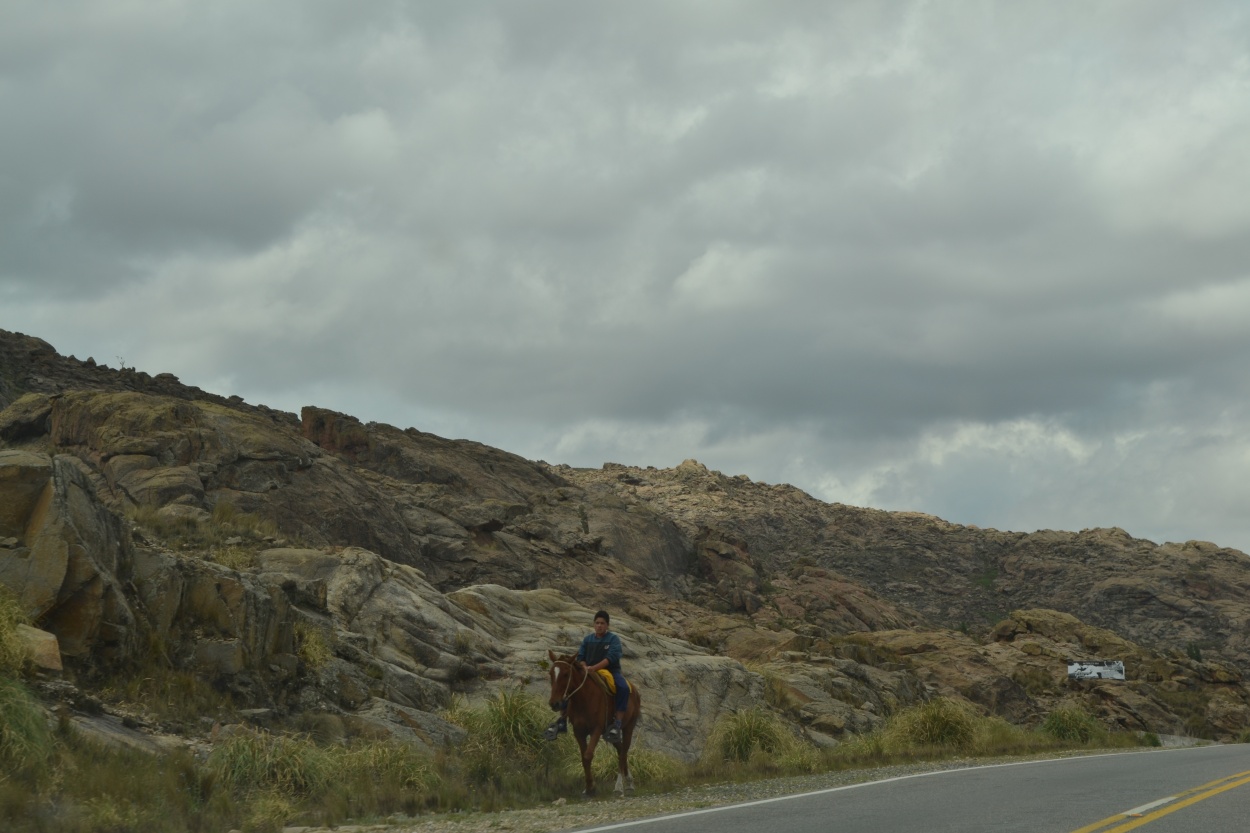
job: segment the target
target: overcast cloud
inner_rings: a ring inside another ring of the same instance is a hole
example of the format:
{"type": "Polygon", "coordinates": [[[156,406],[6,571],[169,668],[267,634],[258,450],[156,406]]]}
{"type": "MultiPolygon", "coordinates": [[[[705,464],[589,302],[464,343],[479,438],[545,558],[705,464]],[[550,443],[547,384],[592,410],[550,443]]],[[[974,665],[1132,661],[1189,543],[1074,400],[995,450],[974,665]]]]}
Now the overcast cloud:
{"type": "Polygon", "coordinates": [[[1157,542],[1204,539],[1250,551],[1250,5],[1230,2],[527,2],[241,2],[0,0],[0,327],[42,337],[63,353],[177,375],[185,382],[291,411],[311,403],[381,422],[473,439],[551,463],[673,466],[689,456],[725,473],[794,484],[827,501],[931,513],[952,521],[1020,531],[1116,526],[1157,542]]]}

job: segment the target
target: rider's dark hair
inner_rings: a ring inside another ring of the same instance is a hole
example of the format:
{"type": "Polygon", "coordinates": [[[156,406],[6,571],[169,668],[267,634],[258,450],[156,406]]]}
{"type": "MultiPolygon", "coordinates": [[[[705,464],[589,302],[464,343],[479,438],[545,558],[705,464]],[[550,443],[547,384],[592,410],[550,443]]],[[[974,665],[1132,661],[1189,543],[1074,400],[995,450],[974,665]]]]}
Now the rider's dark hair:
{"type": "Polygon", "coordinates": [[[595,620],[602,618],[605,622],[610,624],[610,617],[608,613],[604,610],[600,610],[595,613],[594,618],[595,620]]]}

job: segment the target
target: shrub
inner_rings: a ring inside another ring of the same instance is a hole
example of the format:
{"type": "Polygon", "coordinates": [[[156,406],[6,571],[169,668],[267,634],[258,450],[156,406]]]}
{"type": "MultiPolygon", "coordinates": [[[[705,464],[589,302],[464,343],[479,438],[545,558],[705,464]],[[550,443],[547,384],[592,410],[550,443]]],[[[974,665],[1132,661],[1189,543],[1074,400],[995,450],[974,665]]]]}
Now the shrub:
{"type": "Polygon", "coordinates": [[[789,751],[797,742],[778,718],[774,715],[757,706],[752,708],[739,710],[721,717],[713,728],[704,755],[712,760],[746,762],[757,752],[778,753],[789,751]]]}
{"type": "Polygon", "coordinates": [[[1079,707],[1059,707],[1049,713],[1041,725],[1041,731],[1055,739],[1064,742],[1074,742],[1084,744],[1106,742],[1108,733],[1105,727],[1094,717],[1079,707]]]}
{"type": "Polygon", "coordinates": [[[972,746],[976,735],[977,717],[966,707],[948,698],[940,697],[927,702],[901,711],[890,720],[886,728],[886,741],[889,746],[903,749],[928,746],[964,750],[972,746]]]}

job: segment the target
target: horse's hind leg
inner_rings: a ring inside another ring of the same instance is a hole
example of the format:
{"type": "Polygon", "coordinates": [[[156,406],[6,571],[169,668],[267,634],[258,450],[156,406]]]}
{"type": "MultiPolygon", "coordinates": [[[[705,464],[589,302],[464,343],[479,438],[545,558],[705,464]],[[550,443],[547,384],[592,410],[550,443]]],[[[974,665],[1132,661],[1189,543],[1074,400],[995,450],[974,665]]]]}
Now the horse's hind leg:
{"type": "Polygon", "coordinates": [[[627,791],[631,793],[635,790],[632,776],[629,770],[628,759],[628,743],[622,743],[618,749],[618,773],[614,788],[616,794],[623,797],[627,791]]]}
{"type": "Polygon", "coordinates": [[[623,778],[625,791],[632,793],[635,789],[633,779],[629,767],[628,753],[632,745],[632,738],[636,724],[636,717],[626,724],[623,735],[623,740],[619,750],[619,764],[618,782],[623,778]]]}

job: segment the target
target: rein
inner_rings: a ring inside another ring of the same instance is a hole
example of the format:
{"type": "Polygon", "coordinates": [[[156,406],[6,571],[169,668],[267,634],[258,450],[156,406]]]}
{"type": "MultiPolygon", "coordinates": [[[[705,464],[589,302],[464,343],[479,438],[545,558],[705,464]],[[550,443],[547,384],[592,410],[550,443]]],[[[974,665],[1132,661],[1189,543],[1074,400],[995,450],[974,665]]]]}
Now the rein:
{"type": "Polygon", "coordinates": [[[556,660],[554,664],[564,664],[569,666],[570,670],[569,679],[566,684],[564,696],[561,699],[566,702],[583,687],[590,677],[591,672],[587,671],[578,686],[570,692],[569,688],[572,684],[572,671],[575,663],[565,660],[556,660]]]}

